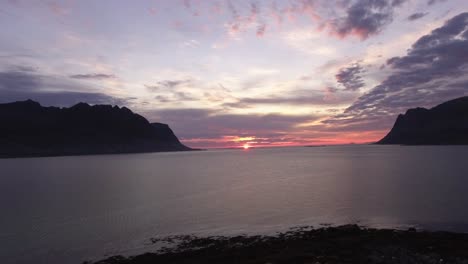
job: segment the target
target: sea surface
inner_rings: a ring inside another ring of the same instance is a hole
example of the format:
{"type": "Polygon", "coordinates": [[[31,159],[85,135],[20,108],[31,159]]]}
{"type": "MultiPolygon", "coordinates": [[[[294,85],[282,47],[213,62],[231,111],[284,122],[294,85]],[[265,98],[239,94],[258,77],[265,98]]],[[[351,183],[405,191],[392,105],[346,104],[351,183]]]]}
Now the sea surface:
{"type": "Polygon", "coordinates": [[[217,235],[248,234],[272,234],[295,226],[312,225],[316,227],[352,223],[375,227],[407,228],[413,226],[426,229],[468,232],[468,146],[395,146],[355,145],[347,146],[282,148],[237,150],[216,150],[191,152],[12,159],[0,159],[0,263],[81,263],[86,260],[96,260],[116,254],[134,254],[155,249],[149,238],[178,234],[217,235]]]}

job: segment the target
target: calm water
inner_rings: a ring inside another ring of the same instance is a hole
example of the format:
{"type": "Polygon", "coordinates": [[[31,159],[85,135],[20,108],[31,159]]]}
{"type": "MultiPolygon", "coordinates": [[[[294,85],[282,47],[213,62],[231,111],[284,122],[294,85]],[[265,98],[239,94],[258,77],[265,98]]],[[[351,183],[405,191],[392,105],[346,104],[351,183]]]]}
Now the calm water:
{"type": "Polygon", "coordinates": [[[99,259],[107,255],[136,253],[153,249],[148,244],[150,237],[184,233],[211,234],[269,233],[300,225],[356,223],[379,227],[399,227],[418,226],[431,229],[468,232],[468,147],[453,147],[347,146],[343,147],[328,147],[231,150],[196,152],[20,159],[0,160],[0,262],[6,263],[78,263],[90,259],[99,259]]]}

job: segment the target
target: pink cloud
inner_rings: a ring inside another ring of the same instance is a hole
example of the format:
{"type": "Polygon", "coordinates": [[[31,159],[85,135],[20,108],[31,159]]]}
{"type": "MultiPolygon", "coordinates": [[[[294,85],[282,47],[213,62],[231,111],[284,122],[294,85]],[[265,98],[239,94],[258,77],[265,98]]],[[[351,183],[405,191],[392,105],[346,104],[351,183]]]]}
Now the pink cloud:
{"type": "Polygon", "coordinates": [[[154,16],[155,15],[157,14],[158,10],[154,7],[150,7],[148,10],[149,14],[154,16]]]}
{"type": "Polygon", "coordinates": [[[68,14],[69,12],[69,10],[65,8],[61,5],[54,1],[50,2],[49,1],[48,6],[49,10],[54,14],[58,16],[62,16],[68,14]]]}
{"type": "Polygon", "coordinates": [[[210,10],[212,14],[213,13],[219,15],[223,13],[223,10],[220,3],[218,2],[214,2],[212,5],[210,10]]]}
{"type": "Polygon", "coordinates": [[[180,20],[176,20],[172,22],[172,27],[175,29],[181,29],[183,28],[183,24],[180,20]]]}
{"type": "Polygon", "coordinates": [[[264,24],[260,24],[257,29],[256,36],[259,37],[263,37],[265,33],[266,29],[266,25],[264,24]]]}
{"type": "Polygon", "coordinates": [[[279,27],[283,22],[283,16],[279,11],[276,3],[275,1],[271,3],[270,11],[270,15],[279,27]]]}
{"type": "Polygon", "coordinates": [[[302,5],[301,10],[300,8],[301,13],[308,15],[312,20],[319,21],[322,19],[320,15],[317,12],[313,2],[312,1],[302,0],[302,5]]]}
{"type": "MultiPolygon", "coordinates": [[[[382,28],[391,21],[394,9],[401,4],[379,4],[371,0],[349,1],[339,1],[333,7],[339,11],[331,13],[327,4],[323,1],[312,0],[266,1],[257,1],[253,0],[245,1],[239,1],[229,0],[204,2],[200,0],[180,0],[182,7],[194,16],[206,15],[217,20],[212,22],[207,26],[219,25],[219,18],[226,20],[220,25],[224,25],[227,33],[230,36],[243,32],[252,31],[259,37],[264,36],[267,28],[271,31],[275,27],[269,23],[274,23],[279,27],[283,25],[285,21],[295,24],[300,19],[304,18],[308,19],[316,26],[316,30],[321,31],[326,29],[330,35],[338,38],[343,39],[349,36],[354,36],[362,40],[366,39],[370,36],[379,33],[382,28]],[[225,13],[226,17],[221,18],[219,15],[225,13]],[[363,17],[358,15],[362,13],[367,15],[363,17]]],[[[402,3],[408,0],[400,0],[402,3]]]]}

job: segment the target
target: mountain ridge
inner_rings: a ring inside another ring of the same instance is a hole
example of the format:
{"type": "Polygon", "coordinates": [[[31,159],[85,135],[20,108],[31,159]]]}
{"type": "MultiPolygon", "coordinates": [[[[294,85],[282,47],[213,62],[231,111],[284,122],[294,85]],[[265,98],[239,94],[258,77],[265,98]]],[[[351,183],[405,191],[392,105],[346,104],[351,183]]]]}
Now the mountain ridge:
{"type": "Polygon", "coordinates": [[[90,105],[86,103],[78,103],[68,108],[50,107],[45,107],[32,100],[27,100],[3,104],[0,104],[0,123],[3,127],[0,131],[0,157],[64,156],[69,155],[112,154],[169,151],[183,151],[191,149],[182,144],[167,124],[157,123],[151,123],[142,116],[134,113],[129,108],[109,105],[90,105]]]}
{"type": "Polygon", "coordinates": [[[447,101],[429,109],[419,107],[406,110],[406,114],[400,114],[397,118],[394,125],[388,134],[376,143],[384,145],[389,144],[412,145],[468,145],[468,96],[462,97],[447,101]]]}

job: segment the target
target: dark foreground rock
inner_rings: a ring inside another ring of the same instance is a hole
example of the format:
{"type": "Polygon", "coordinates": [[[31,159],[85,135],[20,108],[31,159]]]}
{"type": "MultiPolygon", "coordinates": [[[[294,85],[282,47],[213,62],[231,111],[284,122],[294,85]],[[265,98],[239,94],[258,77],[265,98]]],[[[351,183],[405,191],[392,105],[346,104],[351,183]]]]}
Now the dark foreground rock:
{"type": "Polygon", "coordinates": [[[95,263],[98,264],[132,264],[167,263],[275,263],[334,263],[380,263],[384,264],[397,263],[405,264],[428,263],[461,263],[468,264],[468,234],[462,234],[443,232],[422,232],[411,229],[406,231],[362,228],[355,225],[316,229],[300,228],[273,236],[208,237],[204,238],[189,236],[170,237],[162,239],[152,239],[153,243],[163,242],[168,243],[180,242],[177,246],[170,248],[164,248],[155,253],[148,253],[131,257],[115,256],[95,263]]]}
{"type": "Polygon", "coordinates": [[[69,108],[45,107],[34,101],[28,100],[26,101],[4,104],[0,104],[0,157],[58,156],[66,155],[105,154],[191,150],[180,142],[168,125],[157,123],[150,124],[144,117],[134,113],[127,108],[108,105],[96,105],[92,106],[85,103],[79,103],[69,108]]]}
{"type": "Polygon", "coordinates": [[[441,104],[431,109],[420,108],[410,109],[403,115],[399,115],[391,131],[376,144],[393,144],[416,145],[468,145],[468,97],[462,97],[441,104]]]}

